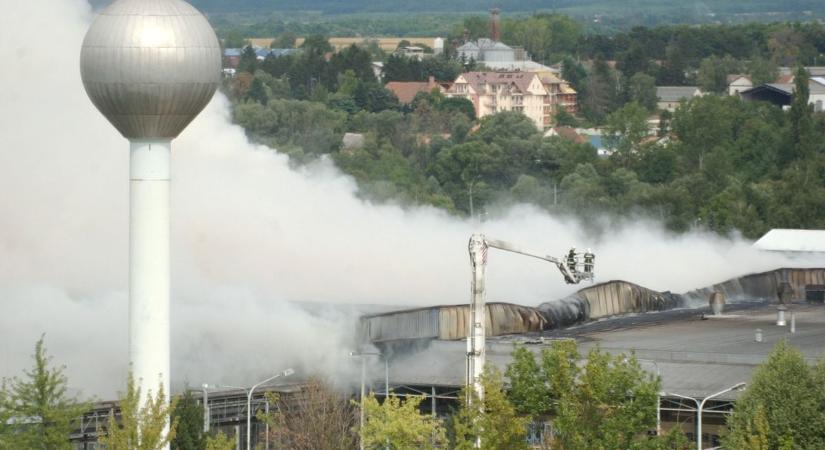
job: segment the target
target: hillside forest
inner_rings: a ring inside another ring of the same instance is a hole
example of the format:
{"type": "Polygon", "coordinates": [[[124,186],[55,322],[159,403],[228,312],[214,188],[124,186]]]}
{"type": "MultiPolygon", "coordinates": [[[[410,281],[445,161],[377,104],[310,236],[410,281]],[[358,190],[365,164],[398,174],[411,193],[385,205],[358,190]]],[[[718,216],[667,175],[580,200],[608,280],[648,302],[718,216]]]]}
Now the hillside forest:
{"type": "MultiPolygon", "coordinates": [[[[520,113],[503,112],[476,121],[471,103],[435,92],[419,94],[410,104],[401,104],[383,84],[390,81],[454,80],[459,73],[484,67],[475,62],[457,59],[453,48],[420,61],[382,52],[378,45],[352,46],[334,53],[325,35],[309,35],[296,54],[257,60],[251,48],[244,50],[236,77],[225,80],[224,89],[233,102],[234,120],[245,128],[252,139],[288,154],[295,165],[326,157],[357,180],[362,198],[375,202],[396,202],[402,205],[431,205],[461,216],[481,217],[502,205],[525,202],[554,213],[585,218],[651,217],[677,232],[698,228],[755,238],[772,228],[822,228],[825,222],[825,116],[807,104],[807,72],[796,67],[816,65],[825,53],[825,25],[812,23],[640,27],[610,36],[583,32],[582,24],[559,14],[539,14],[503,21],[502,42],[524,47],[538,63],[555,64],[579,94],[579,114],[560,114],[555,118],[557,124],[601,128],[611,156],[600,156],[594,146],[557,137],[547,137],[520,113]],[[767,103],[745,101],[725,95],[727,74],[748,73],[756,84],[774,80],[781,66],[793,68],[798,94],[787,111],[767,103]],[[656,110],[656,86],[697,85],[709,94],[683,103],[673,114],[656,110]],[[363,133],[362,145],[344,146],[344,133],[363,133]],[[647,120],[659,114],[662,124],[652,137],[647,120]],[[384,62],[383,79],[377,79],[372,69],[372,61],[384,62]]],[[[487,35],[487,21],[469,16],[460,27],[473,38],[487,35]]],[[[278,37],[272,46],[287,47],[295,44],[295,34],[286,33],[278,37]]],[[[237,36],[224,36],[227,46],[242,45],[237,36]]]]}

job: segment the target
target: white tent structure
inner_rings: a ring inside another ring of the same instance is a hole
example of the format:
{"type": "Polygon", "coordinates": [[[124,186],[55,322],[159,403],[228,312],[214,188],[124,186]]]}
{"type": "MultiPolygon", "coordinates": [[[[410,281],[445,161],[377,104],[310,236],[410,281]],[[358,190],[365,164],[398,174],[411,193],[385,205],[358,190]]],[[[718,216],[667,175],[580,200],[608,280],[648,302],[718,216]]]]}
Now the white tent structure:
{"type": "Polygon", "coordinates": [[[787,229],[772,229],[753,244],[753,246],[761,250],[794,254],[795,253],[825,253],[825,230],[787,229]]]}

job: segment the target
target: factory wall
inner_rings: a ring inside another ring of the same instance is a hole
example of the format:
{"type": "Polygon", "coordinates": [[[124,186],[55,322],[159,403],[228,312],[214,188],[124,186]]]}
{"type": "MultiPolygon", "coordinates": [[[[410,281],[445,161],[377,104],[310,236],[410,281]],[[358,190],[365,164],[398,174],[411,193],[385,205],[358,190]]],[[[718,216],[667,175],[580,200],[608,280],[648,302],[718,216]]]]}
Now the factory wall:
{"type": "MultiPolygon", "coordinates": [[[[361,334],[369,341],[374,343],[387,341],[425,339],[434,338],[448,340],[466,338],[470,321],[470,310],[468,305],[452,305],[448,306],[438,306],[361,317],[361,334]]],[[[540,311],[534,308],[507,303],[487,303],[486,308],[486,317],[487,335],[492,336],[540,331],[547,327],[547,321],[540,311]]]]}
{"type": "Polygon", "coordinates": [[[685,293],[683,297],[691,303],[706,302],[710,294],[715,291],[724,293],[729,302],[746,299],[757,299],[773,301],[777,301],[781,283],[787,282],[791,290],[790,300],[805,300],[805,289],[807,285],[825,285],[825,269],[817,268],[805,269],[783,268],[772,271],[748,275],[685,293]]]}
{"type": "MultiPolygon", "coordinates": [[[[710,294],[714,292],[723,292],[728,301],[757,300],[777,301],[782,282],[787,282],[790,289],[790,300],[800,300],[805,298],[805,287],[812,284],[825,285],[825,269],[782,269],[744,276],[682,294],[654,291],[626,281],[616,280],[587,287],[566,298],[541,304],[537,307],[522,306],[509,303],[487,303],[486,328],[488,336],[526,333],[561,328],[588,321],[606,317],[665,310],[680,307],[699,307],[707,305],[710,294]]],[[[430,339],[456,340],[467,337],[470,318],[469,304],[438,306],[361,317],[360,327],[363,339],[373,343],[430,339]]]]}

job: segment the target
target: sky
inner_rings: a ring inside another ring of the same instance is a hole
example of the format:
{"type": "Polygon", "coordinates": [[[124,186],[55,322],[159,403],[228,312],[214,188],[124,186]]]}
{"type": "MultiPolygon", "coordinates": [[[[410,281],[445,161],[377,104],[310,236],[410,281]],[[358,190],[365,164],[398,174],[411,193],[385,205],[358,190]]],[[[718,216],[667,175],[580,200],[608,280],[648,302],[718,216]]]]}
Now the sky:
{"type": "MultiPolygon", "coordinates": [[[[358,367],[347,355],[353,348],[358,305],[380,305],[386,308],[469,302],[470,269],[466,243],[474,231],[561,257],[571,246],[594,249],[597,280],[624,279],[651,288],[679,292],[786,264],[779,256],[756,252],[746,241],[696,233],[672,236],[657,223],[642,219],[610,224],[602,237],[587,236],[575,219],[552,217],[527,205],[514,205],[482,222],[456,218],[429,207],[403,209],[396,205],[375,205],[357,198],[357,184],[327,160],[292,169],[286,156],[248,141],[242,129],[232,124],[229,101],[220,93],[172,145],[172,388],[203,383],[248,384],[290,366],[300,375],[318,373],[337,380],[353,380],[358,367]],[[315,304],[311,311],[301,305],[304,301],[315,304]]],[[[128,142],[98,113],[87,98],[78,74],[81,41],[93,17],[89,5],[81,0],[40,0],[16,3],[0,19],[0,60],[8,62],[0,77],[0,185],[0,378],[18,375],[30,365],[35,341],[43,334],[54,363],[65,366],[73,392],[108,399],[125,384],[128,354],[128,142]]],[[[488,299],[532,305],[566,296],[577,288],[565,285],[554,267],[541,261],[491,251],[488,269],[488,299]]]]}

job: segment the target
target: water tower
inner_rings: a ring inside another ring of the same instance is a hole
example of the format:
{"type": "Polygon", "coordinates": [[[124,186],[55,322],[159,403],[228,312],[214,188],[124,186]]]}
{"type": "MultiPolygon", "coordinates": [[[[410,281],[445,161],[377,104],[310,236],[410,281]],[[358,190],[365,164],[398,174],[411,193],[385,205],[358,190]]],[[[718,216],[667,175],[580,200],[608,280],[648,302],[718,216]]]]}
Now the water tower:
{"type": "Polygon", "coordinates": [[[169,321],[170,273],[169,242],[170,238],[169,197],[171,143],[210,101],[220,81],[221,73],[221,50],[216,36],[205,16],[183,0],[116,0],[99,14],[84,37],[80,58],[81,76],[86,92],[95,106],[130,143],[130,207],[129,328],[130,362],[134,377],[145,395],[147,390],[156,391],[160,380],[168,396],[170,375],[170,325],[169,321]]]}

